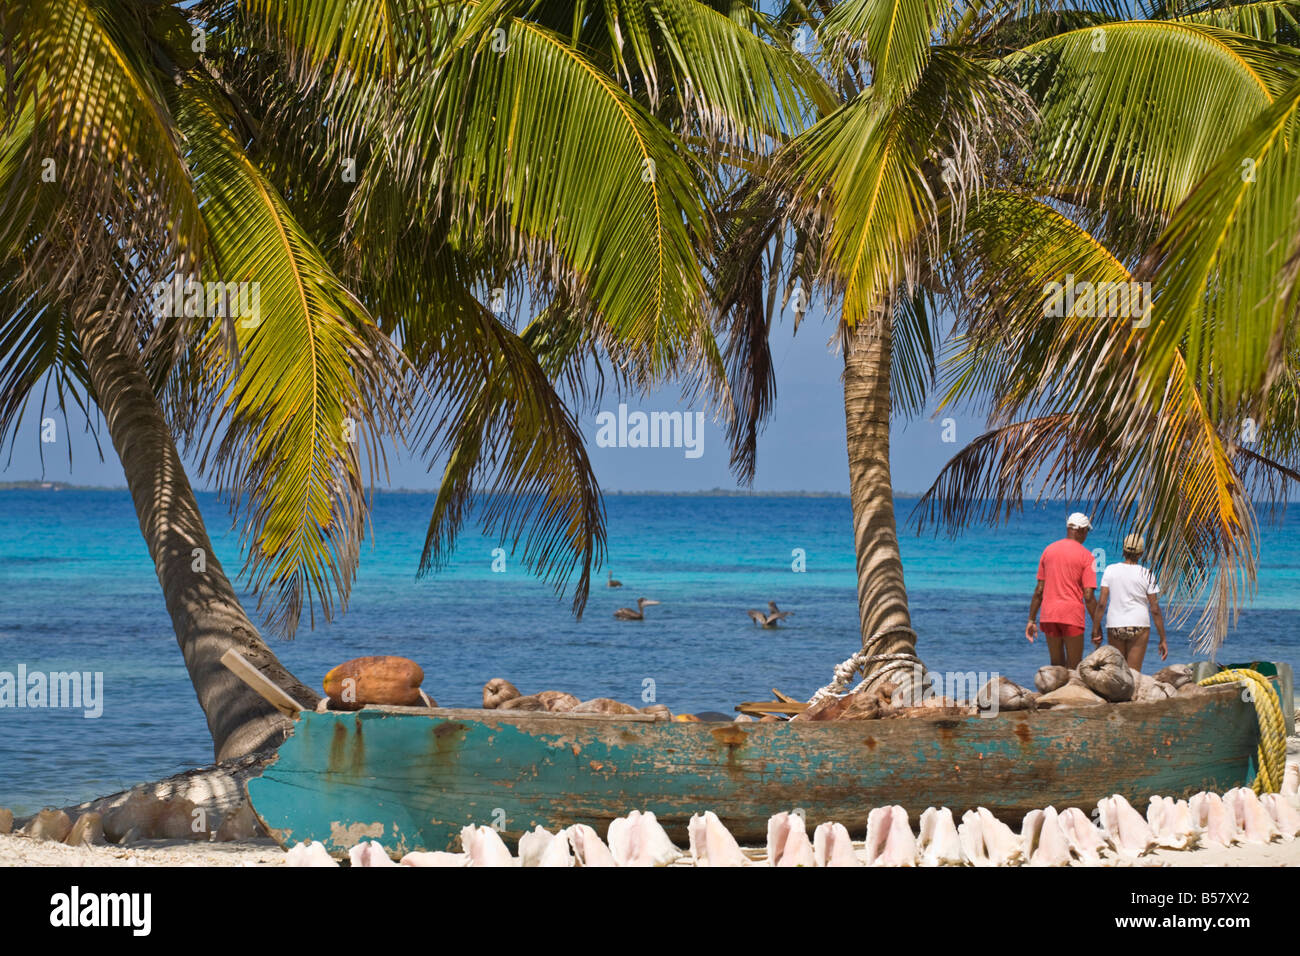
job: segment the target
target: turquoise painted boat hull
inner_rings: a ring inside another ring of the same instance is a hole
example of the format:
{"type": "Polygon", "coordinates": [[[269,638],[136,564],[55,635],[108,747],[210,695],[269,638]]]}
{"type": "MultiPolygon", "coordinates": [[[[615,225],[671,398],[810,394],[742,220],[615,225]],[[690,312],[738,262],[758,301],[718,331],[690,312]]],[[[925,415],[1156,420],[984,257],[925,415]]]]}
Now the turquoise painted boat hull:
{"type": "Polygon", "coordinates": [[[1030,808],[1076,806],[1089,812],[1100,798],[1120,792],[1142,811],[1150,795],[1185,796],[1200,790],[1220,791],[1252,781],[1259,738],[1254,708],[1230,685],[1196,696],[1080,709],[1006,713],[995,717],[927,717],[865,721],[762,723],[681,723],[641,715],[621,717],[371,706],[355,712],[301,713],[271,765],[246,785],[255,812],[282,846],[313,839],[340,856],[364,837],[378,840],[395,857],[414,850],[455,850],[464,825],[493,824],[509,842],[538,825],[552,830],[575,823],[593,825],[603,836],[610,821],[635,809],[652,811],[679,841],[692,814],[712,809],[739,840],[762,844],[770,815],[801,807],[810,825],[838,820],[859,840],[872,807],[902,804],[915,817],[928,806],[948,806],[956,815],[981,805],[1015,825],[1030,808]]]}

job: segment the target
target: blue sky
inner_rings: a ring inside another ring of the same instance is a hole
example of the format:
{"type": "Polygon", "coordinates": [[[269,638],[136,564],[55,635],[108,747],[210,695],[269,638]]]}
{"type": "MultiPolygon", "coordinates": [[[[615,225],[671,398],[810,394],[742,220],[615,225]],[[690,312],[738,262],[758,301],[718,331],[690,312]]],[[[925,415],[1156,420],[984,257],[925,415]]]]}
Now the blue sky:
{"type": "MultiPolygon", "coordinates": [[[[777,374],[777,413],[760,440],[758,473],[753,487],[760,491],[812,491],[847,492],[848,481],[841,382],[842,358],[828,343],[833,327],[817,309],[804,320],[796,337],[788,315],[774,325],[773,353],[777,374]]],[[[688,460],[682,448],[600,448],[595,443],[597,428],[594,415],[587,415],[581,422],[601,488],[611,491],[691,491],[738,487],[728,468],[729,455],[723,427],[706,416],[702,455],[688,460]]],[[[104,433],[105,460],[101,462],[81,416],[71,411],[67,429],[56,411],[56,441],[42,446],[38,394],[27,409],[15,447],[0,477],[4,481],[37,479],[103,486],[124,486],[122,470],[104,433]],[[43,447],[45,455],[43,475],[40,455],[43,447]],[[70,443],[73,463],[67,462],[70,443]]],[[[900,491],[921,491],[930,485],[945,460],[983,429],[977,418],[944,412],[955,420],[955,443],[943,442],[943,422],[927,416],[895,425],[893,435],[893,484],[900,491]]],[[[389,455],[390,488],[432,489],[437,486],[437,473],[429,473],[424,462],[401,453],[389,455]]],[[[629,410],[659,411],[686,410],[677,388],[668,388],[644,398],[628,400],[629,410]]],[[[189,474],[197,487],[208,487],[191,461],[189,474]]],[[[611,397],[601,407],[616,412],[618,401],[611,397]]]]}

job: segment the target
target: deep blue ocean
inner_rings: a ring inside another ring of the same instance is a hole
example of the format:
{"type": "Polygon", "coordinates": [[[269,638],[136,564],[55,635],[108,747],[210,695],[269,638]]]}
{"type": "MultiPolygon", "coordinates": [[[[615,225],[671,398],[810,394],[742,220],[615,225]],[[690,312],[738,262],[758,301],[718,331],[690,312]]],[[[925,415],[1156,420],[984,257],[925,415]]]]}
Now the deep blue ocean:
{"type": "MultiPolygon", "coordinates": [[[[582,621],[572,618],[569,597],[560,597],[507,556],[503,574],[492,571],[494,542],[469,529],[447,571],[416,580],[416,568],[433,499],[431,494],[379,493],[349,610],[336,621],[271,644],[284,663],[306,683],[318,686],[328,668],[358,655],[393,654],[411,657],[425,669],[424,689],[443,706],[479,706],[483,682],[505,676],[527,694],[549,688],[640,703],[649,679],[656,699],[675,711],[730,710],[741,700],[770,699],[772,687],[804,698],[829,679],[832,667],[859,646],[849,500],[842,498],[608,496],[609,568],[626,586],[608,590],[603,568],[582,621]],[[779,631],[757,629],[744,612],[773,600],[796,615],[779,631]],[[660,600],[643,622],[617,622],[611,613],[643,596],[660,600]],[[804,573],[792,571],[795,548],[807,555],[804,573]]],[[[47,805],[66,805],[210,762],[211,742],[181,659],[129,497],[125,491],[0,491],[0,671],[98,671],[104,674],[103,715],[89,720],[78,710],[0,709],[0,804],[23,814],[47,805]]],[[[1051,504],[996,529],[973,527],[956,540],[902,530],[902,549],[919,652],[933,671],[994,671],[1026,684],[1048,655],[1044,643],[1027,644],[1023,632],[1040,549],[1061,535],[1070,506],[1051,504]]],[[[1261,659],[1296,661],[1300,626],[1300,517],[1292,510],[1281,525],[1263,527],[1258,591],[1218,658],[1225,662],[1261,659]]],[[[225,506],[212,494],[199,495],[219,557],[229,571],[243,564],[225,506]]],[[[1120,532],[1100,526],[1087,541],[1118,561],[1120,532]]],[[[1170,632],[1170,662],[1193,660],[1184,631],[1170,632]]],[[[906,523],[913,501],[897,501],[900,524],[906,523]]],[[[1153,634],[1146,670],[1157,659],[1153,634]]]]}

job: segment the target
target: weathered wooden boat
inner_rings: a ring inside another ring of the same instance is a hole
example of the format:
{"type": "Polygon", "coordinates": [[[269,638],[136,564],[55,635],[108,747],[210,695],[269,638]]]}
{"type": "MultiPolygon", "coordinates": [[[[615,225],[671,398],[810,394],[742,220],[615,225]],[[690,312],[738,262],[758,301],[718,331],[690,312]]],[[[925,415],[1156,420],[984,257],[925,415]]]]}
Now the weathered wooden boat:
{"type": "Polygon", "coordinates": [[[786,723],[682,723],[644,715],[614,716],[370,706],[354,712],[299,712],[291,734],[262,775],[246,784],[253,810],[282,846],[311,839],[340,855],[364,838],[374,838],[395,856],[414,850],[458,850],[460,829],[469,824],[495,825],[509,842],[538,825],[554,830],[573,823],[587,823],[604,835],[609,821],[634,809],[653,811],[674,838],[682,842],[692,813],[713,810],[739,840],[762,844],[771,814],[802,807],[809,824],[838,820],[860,839],[872,807],[900,803],[916,815],[928,806],[948,806],[956,814],[981,805],[1015,826],[1030,808],[1077,806],[1089,812],[1100,798],[1119,792],[1144,811],[1149,795],[1185,796],[1200,790],[1221,791],[1253,780],[1259,735],[1254,708],[1232,684],[1198,695],[1155,702],[981,716],[786,723]]]}

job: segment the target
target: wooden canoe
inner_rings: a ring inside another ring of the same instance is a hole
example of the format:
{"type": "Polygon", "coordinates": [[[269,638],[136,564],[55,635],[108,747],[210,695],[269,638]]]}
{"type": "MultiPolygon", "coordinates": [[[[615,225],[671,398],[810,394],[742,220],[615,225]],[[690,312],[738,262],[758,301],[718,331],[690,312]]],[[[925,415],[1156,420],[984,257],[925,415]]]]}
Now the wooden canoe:
{"type": "Polygon", "coordinates": [[[928,806],[947,806],[956,814],[981,805],[1015,826],[1030,808],[1075,806],[1090,812],[1100,798],[1119,792],[1143,812],[1149,795],[1186,796],[1199,790],[1221,791],[1253,780],[1259,735],[1255,713],[1233,684],[1198,695],[1155,702],[982,716],[792,723],[685,723],[644,716],[602,716],[435,708],[367,707],[355,712],[299,713],[292,732],[264,773],[246,784],[252,806],[273,837],[285,847],[310,838],[340,856],[362,838],[377,839],[391,854],[459,848],[459,832],[466,824],[494,824],[509,842],[538,825],[551,829],[584,822],[604,835],[609,821],[634,809],[653,811],[675,839],[683,842],[690,815],[712,809],[741,842],[763,843],[771,814],[802,807],[810,825],[834,819],[860,840],[872,807],[901,803],[915,817],[928,806]]]}

